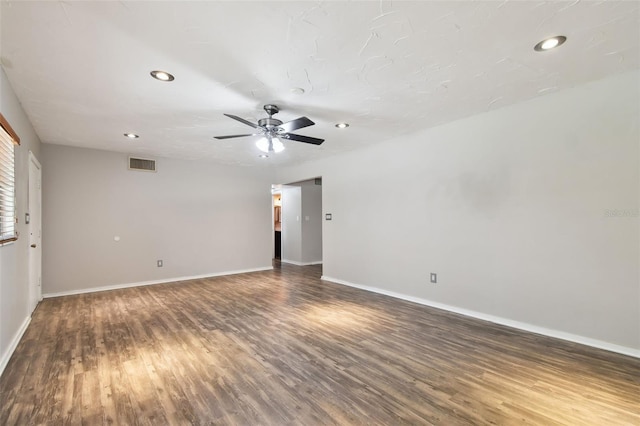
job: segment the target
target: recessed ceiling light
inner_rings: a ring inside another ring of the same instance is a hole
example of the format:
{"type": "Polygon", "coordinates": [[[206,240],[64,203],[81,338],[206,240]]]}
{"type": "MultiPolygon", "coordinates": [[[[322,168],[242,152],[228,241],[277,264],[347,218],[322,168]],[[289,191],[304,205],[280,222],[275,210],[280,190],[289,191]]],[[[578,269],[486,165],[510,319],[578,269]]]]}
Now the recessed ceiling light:
{"type": "Polygon", "coordinates": [[[124,136],[128,138],[133,139],[139,138],[139,135],[132,133],[124,133],[124,136]]]}
{"type": "Polygon", "coordinates": [[[165,71],[155,70],[150,72],[151,76],[156,79],[162,81],[172,81],[174,80],[174,76],[167,72],[165,71]]]}
{"type": "Polygon", "coordinates": [[[564,36],[556,36],[541,41],[535,45],[534,50],[537,51],[545,51],[550,50],[557,47],[561,45],[568,39],[564,36]]]}
{"type": "Polygon", "coordinates": [[[347,123],[338,123],[334,125],[336,126],[335,127],[342,129],[349,127],[349,124],[347,123]]]}
{"type": "Polygon", "coordinates": [[[265,154],[261,154],[257,156],[260,158],[268,158],[269,156],[265,154]]]}
{"type": "Polygon", "coordinates": [[[290,89],[290,92],[294,94],[300,95],[305,93],[305,90],[303,88],[297,87],[295,87],[290,89]]]}

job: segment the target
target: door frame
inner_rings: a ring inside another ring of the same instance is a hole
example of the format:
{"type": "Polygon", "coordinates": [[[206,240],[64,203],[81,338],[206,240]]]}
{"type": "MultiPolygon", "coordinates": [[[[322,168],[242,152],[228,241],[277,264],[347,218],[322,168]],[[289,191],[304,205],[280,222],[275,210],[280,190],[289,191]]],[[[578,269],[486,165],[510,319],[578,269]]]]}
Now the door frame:
{"type": "Polygon", "coordinates": [[[29,307],[30,313],[34,311],[37,305],[42,299],[42,192],[42,166],[32,151],[29,151],[27,210],[30,218],[28,226],[29,236],[29,253],[28,257],[29,265],[29,307]],[[36,174],[35,183],[32,177],[32,171],[36,174]],[[35,243],[35,248],[31,246],[35,243]]]}

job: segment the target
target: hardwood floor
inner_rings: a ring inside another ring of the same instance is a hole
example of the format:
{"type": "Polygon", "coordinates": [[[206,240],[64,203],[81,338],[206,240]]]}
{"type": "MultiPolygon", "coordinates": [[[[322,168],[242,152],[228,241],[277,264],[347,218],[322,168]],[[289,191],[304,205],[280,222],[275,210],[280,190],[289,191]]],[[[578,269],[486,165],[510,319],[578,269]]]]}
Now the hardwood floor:
{"type": "Polygon", "coordinates": [[[391,298],[321,281],[319,266],[303,267],[285,265],[270,271],[47,299],[40,304],[28,329],[0,380],[0,425],[29,424],[229,424],[254,425],[441,424],[640,425],[640,360],[528,333],[391,298]]]}

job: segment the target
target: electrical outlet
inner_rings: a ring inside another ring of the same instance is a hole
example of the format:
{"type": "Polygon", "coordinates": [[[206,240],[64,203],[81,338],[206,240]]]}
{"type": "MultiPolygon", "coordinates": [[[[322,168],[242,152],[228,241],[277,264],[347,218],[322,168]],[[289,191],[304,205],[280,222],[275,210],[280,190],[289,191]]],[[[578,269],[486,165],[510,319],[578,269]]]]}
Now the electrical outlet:
{"type": "Polygon", "coordinates": [[[157,260],[157,267],[163,267],[163,260],[157,260]]]}
{"type": "Polygon", "coordinates": [[[435,273],[430,273],[430,282],[433,283],[437,283],[437,274],[435,273]]]}

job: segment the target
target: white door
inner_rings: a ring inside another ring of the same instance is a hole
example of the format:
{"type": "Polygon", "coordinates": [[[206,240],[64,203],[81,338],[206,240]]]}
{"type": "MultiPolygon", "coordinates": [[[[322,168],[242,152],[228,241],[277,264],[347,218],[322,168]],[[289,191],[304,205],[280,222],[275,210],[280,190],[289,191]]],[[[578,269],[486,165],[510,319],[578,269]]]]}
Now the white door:
{"type": "Polygon", "coordinates": [[[33,312],[39,302],[42,298],[41,278],[42,264],[41,225],[41,207],[42,201],[41,178],[41,165],[31,151],[29,153],[28,212],[29,222],[27,226],[29,234],[29,261],[30,311],[33,312]]]}

